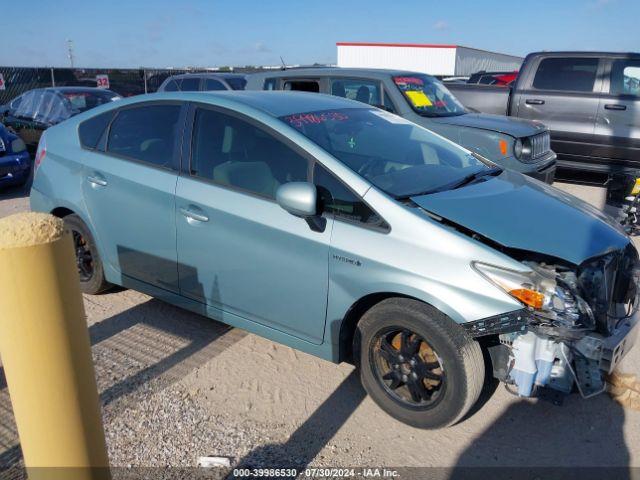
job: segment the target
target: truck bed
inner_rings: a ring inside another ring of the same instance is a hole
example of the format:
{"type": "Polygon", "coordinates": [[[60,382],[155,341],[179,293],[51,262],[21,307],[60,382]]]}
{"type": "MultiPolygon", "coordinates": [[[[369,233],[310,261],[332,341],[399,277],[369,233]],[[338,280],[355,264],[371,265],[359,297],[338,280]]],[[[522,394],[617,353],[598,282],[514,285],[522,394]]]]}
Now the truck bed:
{"type": "Polygon", "coordinates": [[[446,87],[456,96],[464,106],[484,113],[503,115],[507,114],[509,99],[510,87],[486,85],[470,84],[445,83],[446,87]]]}

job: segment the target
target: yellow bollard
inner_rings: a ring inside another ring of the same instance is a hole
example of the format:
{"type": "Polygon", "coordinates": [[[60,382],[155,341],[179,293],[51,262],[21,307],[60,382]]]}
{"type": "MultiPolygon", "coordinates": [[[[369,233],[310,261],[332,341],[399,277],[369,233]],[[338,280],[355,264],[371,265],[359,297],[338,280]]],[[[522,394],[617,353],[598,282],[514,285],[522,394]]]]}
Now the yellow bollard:
{"type": "Polygon", "coordinates": [[[0,219],[0,351],[29,479],[110,479],[106,448],[90,346],[71,235],[64,227],[62,220],[47,214],[23,213],[0,219]]]}

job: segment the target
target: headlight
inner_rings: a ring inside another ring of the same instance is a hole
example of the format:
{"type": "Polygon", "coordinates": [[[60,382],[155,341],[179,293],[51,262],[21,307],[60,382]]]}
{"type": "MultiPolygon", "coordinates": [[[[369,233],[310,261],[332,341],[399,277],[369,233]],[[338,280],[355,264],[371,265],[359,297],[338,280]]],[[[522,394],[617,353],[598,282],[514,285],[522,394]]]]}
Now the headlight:
{"type": "Polygon", "coordinates": [[[26,150],[26,146],[24,142],[21,138],[15,138],[11,143],[11,149],[13,153],[18,153],[22,152],[26,150]]]}
{"type": "Polygon", "coordinates": [[[561,321],[566,324],[568,322],[574,325],[580,320],[585,320],[581,323],[591,323],[593,315],[589,306],[556,271],[553,267],[533,266],[531,270],[522,272],[503,268],[479,262],[473,262],[472,266],[475,270],[492,283],[540,315],[552,321],[561,321]]]}
{"type": "Polygon", "coordinates": [[[514,145],[514,155],[517,159],[526,160],[530,159],[532,154],[532,150],[530,140],[527,138],[523,139],[516,139],[514,145]]]}

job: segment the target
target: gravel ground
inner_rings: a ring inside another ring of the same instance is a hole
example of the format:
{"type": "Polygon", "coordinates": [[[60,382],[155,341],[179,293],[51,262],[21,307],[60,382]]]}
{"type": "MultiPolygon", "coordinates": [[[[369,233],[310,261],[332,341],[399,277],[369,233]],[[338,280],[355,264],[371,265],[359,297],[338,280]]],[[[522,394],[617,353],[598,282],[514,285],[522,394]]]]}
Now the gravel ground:
{"type": "MultiPolygon", "coordinates": [[[[351,366],[333,364],[177,308],[129,289],[100,296],[84,296],[111,464],[124,467],[196,467],[199,456],[228,456],[234,465],[281,467],[287,465],[342,466],[423,466],[436,467],[473,466],[640,466],[640,412],[624,409],[604,395],[586,401],[571,395],[560,408],[543,401],[517,399],[500,386],[490,398],[484,398],[470,417],[454,427],[439,431],[420,431],[394,421],[364,395],[351,366]]],[[[20,464],[20,450],[3,373],[0,377],[0,465],[20,464]]],[[[26,191],[14,189],[0,194],[0,217],[28,209],[26,191]]],[[[584,198],[601,207],[605,204],[603,188],[558,184],[560,188],[584,198]]],[[[634,349],[625,363],[626,370],[640,375],[640,348],[634,349]]]]}

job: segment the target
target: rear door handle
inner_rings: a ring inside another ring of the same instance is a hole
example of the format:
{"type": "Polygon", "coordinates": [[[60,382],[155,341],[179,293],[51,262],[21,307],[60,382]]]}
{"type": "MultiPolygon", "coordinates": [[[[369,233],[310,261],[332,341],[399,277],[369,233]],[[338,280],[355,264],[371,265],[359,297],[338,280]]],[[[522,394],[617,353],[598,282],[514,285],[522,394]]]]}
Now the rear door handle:
{"type": "Polygon", "coordinates": [[[616,110],[621,111],[626,110],[627,107],[625,105],[617,104],[605,104],[604,108],[608,110],[616,110]]]}
{"type": "Polygon", "coordinates": [[[200,222],[208,222],[209,218],[209,217],[202,213],[193,210],[193,206],[188,208],[180,208],[180,211],[186,218],[200,222]]]}
{"type": "Polygon", "coordinates": [[[96,175],[90,175],[88,176],[87,177],[87,181],[93,185],[98,186],[103,186],[103,187],[108,185],[108,183],[103,177],[96,175]]]}
{"type": "Polygon", "coordinates": [[[541,105],[545,104],[545,101],[540,99],[526,99],[525,102],[530,105],[541,105]]]}

